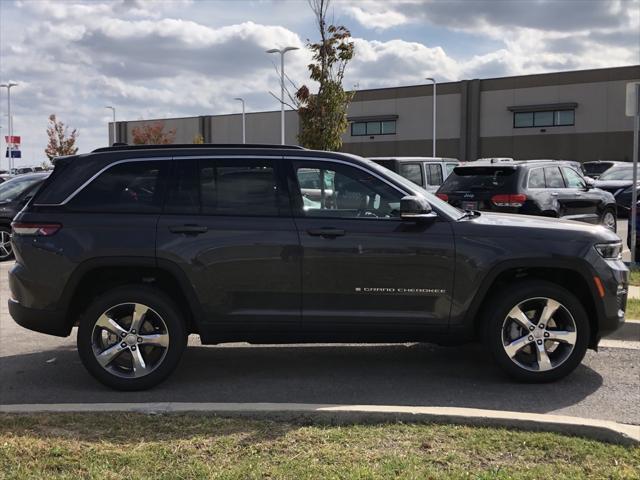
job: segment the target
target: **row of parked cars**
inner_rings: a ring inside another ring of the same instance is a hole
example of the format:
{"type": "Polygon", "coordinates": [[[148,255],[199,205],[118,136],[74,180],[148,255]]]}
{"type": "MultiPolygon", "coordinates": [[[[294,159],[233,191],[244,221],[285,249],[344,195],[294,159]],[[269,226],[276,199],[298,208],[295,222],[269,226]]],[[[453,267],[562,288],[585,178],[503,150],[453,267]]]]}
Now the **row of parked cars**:
{"type": "Polygon", "coordinates": [[[371,159],[419,185],[456,207],[466,210],[490,211],[544,216],[582,221],[589,223],[601,223],[615,232],[618,213],[626,214],[630,208],[632,189],[632,164],[624,162],[600,161],[583,163],[563,160],[514,160],[510,158],[490,158],[464,163],[452,158],[416,157],[376,157],[371,159]]]}

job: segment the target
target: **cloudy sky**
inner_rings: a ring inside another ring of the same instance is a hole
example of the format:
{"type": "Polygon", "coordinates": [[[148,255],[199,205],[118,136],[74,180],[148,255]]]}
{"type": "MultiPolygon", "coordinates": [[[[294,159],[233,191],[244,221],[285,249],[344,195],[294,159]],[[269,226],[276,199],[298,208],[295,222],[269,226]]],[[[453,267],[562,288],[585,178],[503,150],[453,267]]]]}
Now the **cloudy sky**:
{"type": "MultiPolygon", "coordinates": [[[[279,109],[277,101],[268,94],[279,89],[272,56],[264,50],[289,45],[303,48],[307,38],[315,39],[314,20],[305,0],[256,1],[186,0],[160,1],[134,0],[94,1],[0,0],[0,82],[14,81],[20,84],[12,90],[14,133],[23,137],[23,164],[39,164],[44,157],[47,116],[53,113],[80,132],[79,144],[81,152],[106,145],[109,114],[104,105],[116,105],[118,120],[233,113],[240,107],[233,97],[245,97],[248,111],[279,109]]],[[[439,0],[405,1],[334,0],[330,14],[335,23],[346,25],[353,32],[357,55],[349,68],[345,86],[365,88],[417,84],[427,75],[441,81],[640,64],[640,0],[439,0]]],[[[307,80],[308,52],[301,50],[287,55],[287,74],[299,85],[307,80]]],[[[6,134],[6,88],[0,92],[0,133],[6,134]]]]}

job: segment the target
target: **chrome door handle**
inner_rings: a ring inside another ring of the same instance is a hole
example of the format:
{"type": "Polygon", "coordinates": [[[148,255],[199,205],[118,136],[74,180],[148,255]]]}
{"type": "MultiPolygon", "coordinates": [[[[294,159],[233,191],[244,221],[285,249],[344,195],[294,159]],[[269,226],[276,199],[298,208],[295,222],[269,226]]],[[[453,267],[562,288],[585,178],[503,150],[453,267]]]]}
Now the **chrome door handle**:
{"type": "Polygon", "coordinates": [[[551,192],[551,195],[554,196],[558,196],[558,192],[551,192]]]}

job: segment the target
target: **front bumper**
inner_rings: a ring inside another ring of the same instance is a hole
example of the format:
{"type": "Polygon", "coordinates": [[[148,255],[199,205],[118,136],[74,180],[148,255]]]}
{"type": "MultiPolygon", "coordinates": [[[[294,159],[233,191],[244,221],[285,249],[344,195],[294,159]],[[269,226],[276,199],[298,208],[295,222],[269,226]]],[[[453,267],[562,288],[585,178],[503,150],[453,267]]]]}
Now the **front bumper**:
{"type": "Polygon", "coordinates": [[[66,337],[71,333],[72,323],[68,321],[64,312],[52,310],[44,310],[29,308],[23,306],[11,298],[8,302],[9,313],[16,323],[25,328],[38,332],[57,336],[66,337]]]}

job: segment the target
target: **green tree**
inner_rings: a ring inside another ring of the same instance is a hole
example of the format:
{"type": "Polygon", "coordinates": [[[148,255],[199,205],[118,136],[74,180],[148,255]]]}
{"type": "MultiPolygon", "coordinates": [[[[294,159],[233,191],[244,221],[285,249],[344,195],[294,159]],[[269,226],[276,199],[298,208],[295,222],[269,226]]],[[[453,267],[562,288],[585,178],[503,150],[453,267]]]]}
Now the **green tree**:
{"type": "Polygon", "coordinates": [[[348,128],[347,110],[354,93],[345,91],[342,84],[347,64],[351,61],[354,55],[354,44],[351,40],[350,30],[343,26],[327,25],[326,18],[330,0],[309,0],[309,4],[315,15],[320,35],[320,41],[313,43],[307,40],[307,46],[313,53],[313,61],[309,66],[310,78],[319,84],[318,92],[313,95],[305,84],[298,89],[295,95],[300,123],[298,139],[303,146],[309,148],[336,151],[342,147],[342,135],[348,128]]]}
{"type": "Polygon", "coordinates": [[[47,128],[48,142],[45,152],[49,160],[59,156],[73,155],[78,151],[78,147],[75,146],[76,141],[79,134],[75,128],[69,134],[68,128],[62,121],[58,121],[55,114],[51,114],[49,117],[49,124],[47,128]]]}

